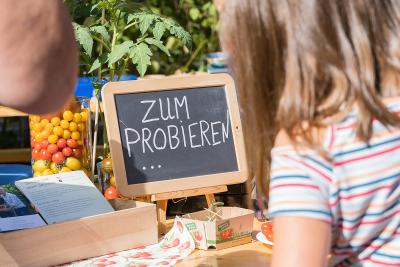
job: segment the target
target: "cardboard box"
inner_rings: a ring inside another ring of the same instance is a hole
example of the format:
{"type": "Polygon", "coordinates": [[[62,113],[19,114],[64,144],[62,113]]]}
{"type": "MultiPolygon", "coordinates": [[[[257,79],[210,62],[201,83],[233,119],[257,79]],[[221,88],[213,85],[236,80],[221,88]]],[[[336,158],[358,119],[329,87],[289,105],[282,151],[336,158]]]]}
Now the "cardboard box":
{"type": "Polygon", "coordinates": [[[223,249],[251,242],[252,238],[251,236],[253,228],[254,211],[236,207],[222,207],[216,209],[216,213],[220,215],[221,217],[214,216],[215,220],[209,221],[210,213],[206,210],[184,215],[183,220],[186,226],[194,238],[197,248],[205,250],[212,249],[223,249]]]}
{"type": "Polygon", "coordinates": [[[54,224],[38,228],[5,233],[0,233],[0,255],[5,255],[8,257],[0,258],[0,266],[13,266],[10,257],[15,261],[14,265],[34,267],[52,266],[106,254],[148,245],[158,243],[156,208],[155,204],[117,199],[111,202],[116,211],[109,213],[87,217],[76,220],[58,224],[54,224]]]}

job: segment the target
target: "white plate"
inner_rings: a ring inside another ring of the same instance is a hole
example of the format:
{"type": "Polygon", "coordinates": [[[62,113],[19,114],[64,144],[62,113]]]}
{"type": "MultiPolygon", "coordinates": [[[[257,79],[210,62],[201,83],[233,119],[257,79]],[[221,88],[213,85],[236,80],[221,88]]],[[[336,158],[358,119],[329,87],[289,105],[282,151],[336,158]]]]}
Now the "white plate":
{"type": "Polygon", "coordinates": [[[275,244],[272,241],[268,240],[262,232],[259,232],[258,234],[257,232],[256,239],[259,241],[265,244],[273,246],[275,244]]]}

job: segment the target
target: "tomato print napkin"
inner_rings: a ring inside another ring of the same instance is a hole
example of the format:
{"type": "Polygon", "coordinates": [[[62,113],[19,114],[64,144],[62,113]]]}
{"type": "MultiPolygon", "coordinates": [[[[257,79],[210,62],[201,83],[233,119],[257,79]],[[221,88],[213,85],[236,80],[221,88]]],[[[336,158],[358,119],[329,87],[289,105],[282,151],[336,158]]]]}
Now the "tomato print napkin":
{"type": "Polygon", "coordinates": [[[185,258],[194,251],[195,247],[194,240],[180,218],[176,217],[174,223],[173,227],[158,244],[148,246],[120,252],[77,262],[63,266],[76,267],[85,267],[94,266],[99,267],[114,266],[123,267],[121,266],[138,267],[169,266],[173,266],[180,260],[185,258]]]}

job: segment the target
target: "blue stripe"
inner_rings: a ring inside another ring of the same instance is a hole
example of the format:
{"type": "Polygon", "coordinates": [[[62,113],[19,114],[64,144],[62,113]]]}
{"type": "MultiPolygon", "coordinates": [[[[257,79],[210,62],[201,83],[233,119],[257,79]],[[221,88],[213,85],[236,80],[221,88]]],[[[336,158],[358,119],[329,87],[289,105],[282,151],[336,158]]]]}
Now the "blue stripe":
{"type": "Polygon", "coordinates": [[[282,209],[277,211],[269,213],[271,217],[278,215],[292,213],[297,213],[301,212],[310,213],[316,213],[325,215],[330,217],[331,219],[331,213],[329,212],[322,211],[318,210],[304,209],[282,209]]]}
{"type": "Polygon", "coordinates": [[[271,177],[270,181],[276,180],[292,178],[293,179],[305,179],[309,180],[310,178],[309,176],[301,175],[278,175],[280,176],[275,176],[271,177]]]}
{"type": "Polygon", "coordinates": [[[390,206],[382,211],[378,212],[376,212],[366,213],[359,216],[354,219],[346,219],[342,217],[338,219],[338,222],[347,222],[354,223],[358,222],[362,219],[366,217],[380,216],[384,214],[392,209],[398,207],[396,206],[400,203],[400,199],[399,201],[395,202],[390,206]]]}
{"type": "Polygon", "coordinates": [[[307,155],[303,155],[303,157],[308,159],[312,161],[325,169],[330,172],[334,171],[333,170],[331,167],[311,157],[307,155]]]}
{"type": "Polygon", "coordinates": [[[376,180],[363,184],[356,185],[345,188],[341,188],[339,189],[335,192],[331,194],[331,197],[335,197],[342,191],[350,191],[354,189],[365,187],[367,186],[376,184],[381,182],[386,181],[393,179],[396,179],[400,177],[400,172],[394,174],[393,175],[381,178],[379,178],[376,180]]]}
{"type": "Polygon", "coordinates": [[[389,258],[400,259],[400,256],[395,255],[391,255],[384,253],[378,252],[380,251],[376,251],[371,254],[376,255],[377,255],[389,258]]]}
{"type": "Polygon", "coordinates": [[[393,142],[400,141],[400,137],[398,135],[398,137],[381,142],[373,144],[363,146],[363,147],[347,151],[337,153],[333,154],[333,157],[338,157],[353,153],[362,151],[371,149],[372,148],[378,147],[382,145],[389,144],[393,142]]]}

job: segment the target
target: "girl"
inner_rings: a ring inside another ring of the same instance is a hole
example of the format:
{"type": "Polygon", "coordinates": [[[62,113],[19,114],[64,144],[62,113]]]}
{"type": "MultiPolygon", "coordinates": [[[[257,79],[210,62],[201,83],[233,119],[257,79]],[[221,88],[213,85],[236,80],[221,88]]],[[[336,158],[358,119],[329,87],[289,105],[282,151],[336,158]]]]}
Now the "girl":
{"type": "Polygon", "coordinates": [[[237,82],[247,137],[251,166],[258,181],[258,186],[269,198],[269,213],[273,219],[275,244],[273,254],[272,267],[297,266],[400,266],[400,117],[400,98],[395,97],[400,90],[400,1],[392,0],[228,0],[225,4],[221,20],[222,46],[231,55],[233,71],[237,82]]]}

